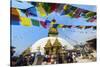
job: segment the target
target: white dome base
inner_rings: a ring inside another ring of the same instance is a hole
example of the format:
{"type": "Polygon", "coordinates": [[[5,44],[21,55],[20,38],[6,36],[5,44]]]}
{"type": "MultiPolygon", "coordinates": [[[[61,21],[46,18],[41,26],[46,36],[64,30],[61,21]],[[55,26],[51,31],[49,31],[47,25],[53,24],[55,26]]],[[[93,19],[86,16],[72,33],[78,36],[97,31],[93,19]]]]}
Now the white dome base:
{"type": "Polygon", "coordinates": [[[42,53],[44,56],[44,48],[48,40],[50,39],[52,45],[53,44],[55,42],[56,38],[58,39],[62,46],[67,46],[66,49],[71,50],[74,48],[74,47],[65,40],[59,37],[58,37],[47,37],[43,38],[34,43],[31,48],[31,52],[38,52],[38,48],[40,48],[41,55],[42,53]]]}

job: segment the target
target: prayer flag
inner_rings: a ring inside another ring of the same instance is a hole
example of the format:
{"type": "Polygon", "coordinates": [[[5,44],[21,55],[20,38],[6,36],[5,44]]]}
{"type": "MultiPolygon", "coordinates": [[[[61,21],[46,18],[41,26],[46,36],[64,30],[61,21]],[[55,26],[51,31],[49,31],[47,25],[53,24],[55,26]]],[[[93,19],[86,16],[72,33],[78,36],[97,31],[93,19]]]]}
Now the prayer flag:
{"type": "Polygon", "coordinates": [[[46,22],[42,21],[40,21],[40,22],[42,26],[42,27],[47,28],[47,26],[46,22]]]}
{"type": "Polygon", "coordinates": [[[70,13],[72,11],[69,9],[67,10],[62,12],[61,15],[66,15],[70,13]]]}
{"type": "Polygon", "coordinates": [[[73,17],[73,11],[71,11],[71,12],[66,15],[66,16],[73,17]]]}
{"type": "Polygon", "coordinates": [[[31,26],[31,20],[28,18],[24,17],[20,17],[21,23],[21,25],[26,26],[31,26]]]}
{"type": "Polygon", "coordinates": [[[19,16],[20,14],[19,15],[19,10],[16,8],[11,8],[11,15],[14,15],[19,16]]]}
{"type": "Polygon", "coordinates": [[[93,26],[85,26],[85,29],[91,28],[93,26]]]}
{"type": "Polygon", "coordinates": [[[32,19],[31,18],[32,25],[36,26],[40,26],[39,21],[32,19]]]}
{"type": "Polygon", "coordinates": [[[69,8],[73,11],[74,11],[78,8],[73,6],[72,6],[69,8]]]}
{"type": "Polygon", "coordinates": [[[74,13],[73,17],[78,18],[79,18],[81,13],[82,13],[82,9],[78,8],[74,11],[73,15],[74,13]]]}
{"type": "Polygon", "coordinates": [[[62,9],[63,6],[64,8],[64,5],[62,4],[61,4],[57,5],[57,7],[56,12],[61,13],[62,9]]]}
{"type": "Polygon", "coordinates": [[[86,13],[90,12],[87,10],[82,10],[82,12],[81,16],[85,17],[86,15],[86,13]]]}
{"type": "Polygon", "coordinates": [[[88,14],[87,12],[85,16],[86,18],[91,17],[97,14],[94,12],[88,12],[88,14]]]}
{"type": "Polygon", "coordinates": [[[64,5],[63,9],[66,10],[68,10],[70,7],[70,5],[64,5]]]}
{"type": "Polygon", "coordinates": [[[98,28],[95,26],[93,26],[93,29],[96,30],[98,28]]]}
{"type": "Polygon", "coordinates": [[[73,17],[74,13],[74,12],[77,8],[73,6],[70,6],[69,10],[71,11],[67,12],[67,16],[73,17]]]}
{"type": "Polygon", "coordinates": [[[51,5],[51,11],[55,11],[57,8],[57,4],[53,3],[51,5]]]}
{"type": "Polygon", "coordinates": [[[46,16],[46,12],[43,7],[42,4],[43,3],[39,3],[37,7],[38,10],[40,15],[41,16],[45,17],[46,16]]]}
{"type": "Polygon", "coordinates": [[[58,27],[58,28],[62,28],[63,26],[63,24],[59,24],[58,27]]]}
{"type": "Polygon", "coordinates": [[[85,27],[83,26],[76,26],[77,28],[82,29],[85,27]]]}
{"type": "Polygon", "coordinates": [[[51,13],[51,7],[50,3],[43,3],[43,7],[47,13],[47,14],[51,13]]]}
{"type": "Polygon", "coordinates": [[[16,8],[11,8],[11,11],[10,22],[11,25],[20,25],[20,20],[19,15],[20,17],[19,10],[16,8]]]}
{"type": "Polygon", "coordinates": [[[37,16],[37,11],[35,7],[31,7],[27,9],[27,12],[28,16],[32,15],[33,16],[37,16]]]}
{"type": "Polygon", "coordinates": [[[13,25],[20,25],[20,20],[19,16],[13,15],[11,15],[10,20],[10,24],[13,25]]]}
{"type": "Polygon", "coordinates": [[[98,18],[95,16],[91,17],[86,21],[89,22],[93,22],[98,18]]]}
{"type": "Polygon", "coordinates": [[[53,3],[52,4],[50,3],[43,3],[43,7],[47,13],[48,14],[54,11],[56,11],[57,7],[57,4],[53,3]]]}
{"type": "Polygon", "coordinates": [[[51,21],[47,20],[44,21],[47,23],[51,23],[51,21]]]}

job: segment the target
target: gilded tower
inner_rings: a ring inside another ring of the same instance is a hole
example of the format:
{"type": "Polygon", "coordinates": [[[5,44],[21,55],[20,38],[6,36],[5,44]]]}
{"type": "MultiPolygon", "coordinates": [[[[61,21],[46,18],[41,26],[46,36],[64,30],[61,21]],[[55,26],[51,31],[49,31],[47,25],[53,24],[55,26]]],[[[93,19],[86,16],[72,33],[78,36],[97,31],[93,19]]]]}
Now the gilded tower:
{"type": "Polygon", "coordinates": [[[62,46],[58,39],[57,40],[58,34],[58,30],[55,28],[51,27],[49,30],[48,35],[48,37],[55,37],[56,38],[53,44],[50,42],[53,41],[49,39],[46,44],[44,48],[45,50],[45,54],[50,55],[51,54],[55,55],[59,52],[62,47],[62,46]]]}

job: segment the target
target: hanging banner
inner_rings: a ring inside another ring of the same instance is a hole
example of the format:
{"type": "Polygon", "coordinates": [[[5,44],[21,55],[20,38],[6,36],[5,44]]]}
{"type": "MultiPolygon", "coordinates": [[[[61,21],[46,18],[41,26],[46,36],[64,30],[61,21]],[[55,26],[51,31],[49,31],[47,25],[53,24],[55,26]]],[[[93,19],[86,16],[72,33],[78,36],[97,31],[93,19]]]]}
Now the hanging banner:
{"type": "Polygon", "coordinates": [[[40,21],[41,26],[45,28],[47,28],[47,26],[46,22],[42,21],[40,21]]]}
{"type": "Polygon", "coordinates": [[[31,19],[32,25],[36,26],[40,26],[40,22],[37,20],[31,19]]]}
{"type": "Polygon", "coordinates": [[[56,3],[52,3],[51,5],[51,9],[52,13],[54,10],[55,12],[57,8],[57,4],[56,3]]]}
{"type": "Polygon", "coordinates": [[[37,16],[37,12],[36,7],[32,7],[28,8],[26,12],[28,15],[29,16],[37,16]]]}
{"type": "Polygon", "coordinates": [[[78,8],[77,8],[74,13],[73,17],[75,18],[79,18],[82,12],[82,9],[78,8]]]}
{"type": "Polygon", "coordinates": [[[39,12],[40,16],[45,17],[46,17],[46,12],[43,7],[42,4],[43,3],[39,3],[37,7],[37,9],[39,12]]]}
{"type": "Polygon", "coordinates": [[[31,19],[24,17],[20,17],[20,21],[21,25],[26,26],[32,26],[31,21],[31,19]]]}
{"type": "Polygon", "coordinates": [[[88,12],[88,14],[87,12],[85,16],[86,18],[91,17],[97,14],[94,12],[88,12]]]}
{"type": "Polygon", "coordinates": [[[20,20],[19,16],[13,15],[11,15],[10,18],[10,24],[13,25],[20,25],[20,20]]]}
{"type": "Polygon", "coordinates": [[[11,8],[11,15],[19,16],[20,14],[18,9],[16,8],[11,8]]]}
{"type": "Polygon", "coordinates": [[[89,22],[96,22],[97,17],[95,16],[91,17],[86,21],[89,22]]]}
{"type": "Polygon", "coordinates": [[[43,7],[47,13],[48,14],[52,13],[51,12],[51,5],[48,3],[43,3],[43,7]]]}

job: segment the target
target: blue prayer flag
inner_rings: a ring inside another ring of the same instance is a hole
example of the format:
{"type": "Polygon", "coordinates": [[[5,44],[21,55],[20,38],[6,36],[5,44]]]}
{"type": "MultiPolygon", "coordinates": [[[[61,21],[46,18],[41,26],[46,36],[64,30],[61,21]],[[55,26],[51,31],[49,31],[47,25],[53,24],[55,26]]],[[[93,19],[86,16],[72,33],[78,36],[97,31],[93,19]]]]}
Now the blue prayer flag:
{"type": "Polygon", "coordinates": [[[35,7],[31,7],[27,9],[27,13],[28,15],[37,16],[37,11],[35,7]]]}

